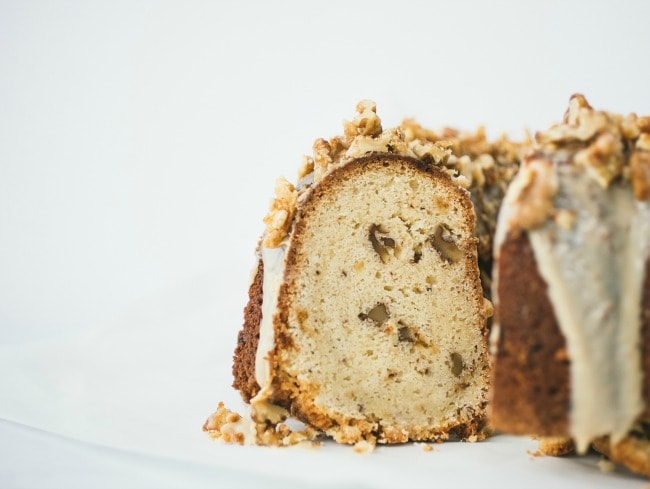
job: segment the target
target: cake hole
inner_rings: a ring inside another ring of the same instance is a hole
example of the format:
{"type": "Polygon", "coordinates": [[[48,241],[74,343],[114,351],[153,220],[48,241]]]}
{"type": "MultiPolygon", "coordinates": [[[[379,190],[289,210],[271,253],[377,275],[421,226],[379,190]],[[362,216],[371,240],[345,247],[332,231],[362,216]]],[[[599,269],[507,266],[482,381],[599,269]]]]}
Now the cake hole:
{"type": "Polygon", "coordinates": [[[434,285],[436,282],[435,278],[432,276],[427,276],[425,280],[428,285],[434,285]]]}
{"type": "Polygon", "coordinates": [[[366,313],[361,313],[357,316],[363,321],[368,320],[374,321],[375,325],[379,327],[383,325],[390,316],[386,305],[382,303],[378,303],[366,313]]]}
{"type": "Polygon", "coordinates": [[[365,262],[362,260],[355,262],[353,266],[354,271],[358,273],[364,270],[365,266],[365,262]]]}
{"type": "Polygon", "coordinates": [[[456,352],[452,352],[450,355],[451,361],[451,371],[454,376],[460,377],[462,373],[464,368],[463,359],[460,354],[456,352]]]}
{"type": "Polygon", "coordinates": [[[393,289],[393,287],[388,285],[386,285],[385,287],[384,285],[384,290],[388,291],[392,291],[393,289]]]}
{"type": "Polygon", "coordinates": [[[454,241],[454,239],[450,229],[445,224],[441,224],[436,229],[430,240],[434,248],[444,260],[450,263],[455,263],[459,261],[463,258],[463,252],[458,247],[454,241]]]}
{"type": "Polygon", "coordinates": [[[407,229],[408,231],[412,231],[411,230],[413,223],[406,218],[400,215],[394,215],[390,217],[397,217],[404,225],[407,229]]]}
{"type": "Polygon", "coordinates": [[[410,188],[414,191],[417,191],[419,188],[419,184],[417,180],[410,180],[409,183],[410,188]]]}
{"type": "Polygon", "coordinates": [[[397,371],[388,368],[387,373],[387,379],[388,379],[395,383],[401,383],[402,379],[401,378],[401,373],[397,371]]]}
{"type": "Polygon", "coordinates": [[[418,264],[422,257],[422,246],[421,244],[417,244],[413,249],[413,263],[418,264]]]}

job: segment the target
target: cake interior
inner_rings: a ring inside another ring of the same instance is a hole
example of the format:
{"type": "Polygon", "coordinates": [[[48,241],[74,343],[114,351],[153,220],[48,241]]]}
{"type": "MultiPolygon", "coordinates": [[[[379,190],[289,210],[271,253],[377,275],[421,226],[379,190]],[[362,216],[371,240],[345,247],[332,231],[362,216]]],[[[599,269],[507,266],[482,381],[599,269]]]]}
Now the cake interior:
{"type": "Polygon", "coordinates": [[[287,286],[284,291],[287,315],[276,334],[290,346],[276,352],[282,386],[291,385],[292,411],[343,443],[375,435],[381,443],[443,437],[456,427],[461,436],[471,435],[485,408],[488,362],[484,323],[492,308],[483,297],[478,276],[473,210],[467,194],[439,171],[424,171],[415,164],[383,157],[353,163],[322,181],[299,214],[288,258],[287,286]]]}

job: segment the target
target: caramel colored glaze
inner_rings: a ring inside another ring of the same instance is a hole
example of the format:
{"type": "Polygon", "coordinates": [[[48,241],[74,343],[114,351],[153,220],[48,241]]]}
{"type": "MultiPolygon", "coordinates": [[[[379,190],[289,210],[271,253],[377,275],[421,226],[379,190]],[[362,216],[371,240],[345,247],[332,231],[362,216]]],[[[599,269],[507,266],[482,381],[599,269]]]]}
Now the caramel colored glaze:
{"type": "MultiPolygon", "coordinates": [[[[537,266],[531,246],[525,233],[509,233],[501,247],[499,263],[498,303],[495,314],[500,325],[500,332],[493,374],[493,389],[491,403],[491,420],[495,429],[508,433],[544,436],[569,436],[570,384],[569,361],[566,356],[565,341],[560,331],[547,294],[547,285],[537,271],[537,266]]],[[[641,331],[644,378],[643,390],[646,408],[642,418],[650,420],[650,261],[647,262],[643,290],[641,331]]]]}
{"type": "Polygon", "coordinates": [[[548,436],[567,436],[569,427],[570,389],[569,363],[566,353],[565,340],[558,327],[552,306],[547,295],[547,285],[539,274],[531,245],[525,233],[510,233],[503,242],[498,263],[498,302],[496,306],[495,317],[500,329],[493,374],[491,408],[491,423],[496,430],[514,434],[548,436]]]}
{"type": "Polygon", "coordinates": [[[263,294],[263,261],[260,259],[257,272],[249,289],[249,300],[244,310],[244,324],[238,335],[237,345],[234,354],[232,371],[234,379],[233,387],[239,391],[244,401],[248,403],[252,397],[256,395],[260,388],[255,377],[255,361],[259,338],[259,330],[261,321],[263,294]]]}

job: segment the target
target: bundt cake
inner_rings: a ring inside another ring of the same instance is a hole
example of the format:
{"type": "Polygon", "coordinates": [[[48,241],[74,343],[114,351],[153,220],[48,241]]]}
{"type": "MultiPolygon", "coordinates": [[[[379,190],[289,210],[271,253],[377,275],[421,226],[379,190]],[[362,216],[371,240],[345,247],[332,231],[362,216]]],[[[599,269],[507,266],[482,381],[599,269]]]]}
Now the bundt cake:
{"type": "Polygon", "coordinates": [[[491,243],[498,204],[517,167],[519,146],[504,139],[488,144],[482,131],[470,136],[449,130],[435,134],[409,119],[395,129],[383,130],[373,102],[363,101],[357,107],[357,118],[344,124],[344,135],[314,142],[314,157],[306,157],[296,187],[280,178],[257,252],[259,260],[252,281],[233,363],[234,386],[251,407],[252,426],[223,406],[204,425],[205,431],[242,443],[252,440],[261,444],[289,444],[321,432],[342,443],[400,443],[412,440],[445,440],[451,435],[471,442],[485,437],[489,368],[486,321],[492,312],[491,303],[484,297],[478,263],[479,249],[487,279],[491,253],[491,243]],[[292,433],[281,423],[290,415],[307,424],[308,434],[292,433]]]}
{"type": "Polygon", "coordinates": [[[494,359],[490,417],[497,431],[543,436],[542,451],[561,454],[575,447],[581,454],[592,445],[636,471],[650,475],[650,463],[641,464],[637,460],[650,460],[645,424],[650,420],[650,149],[650,118],[618,115],[594,110],[581,95],[572,96],[564,121],[537,135],[534,150],[528,155],[507,192],[497,223],[493,293],[495,316],[490,342],[494,359]]]}

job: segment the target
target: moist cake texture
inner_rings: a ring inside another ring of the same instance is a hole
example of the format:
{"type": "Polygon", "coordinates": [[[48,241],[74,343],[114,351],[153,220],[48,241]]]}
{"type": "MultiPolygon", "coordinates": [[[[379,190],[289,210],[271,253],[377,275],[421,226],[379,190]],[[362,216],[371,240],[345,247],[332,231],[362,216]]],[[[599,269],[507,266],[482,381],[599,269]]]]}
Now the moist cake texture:
{"type": "MultiPolygon", "coordinates": [[[[344,135],[314,142],[314,155],[304,160],[296,186],[280,178],[258,250],[259,261],[250,289],[233,364],[234,386],[251,405],[252,429],[258,444],[287,444],[278,426],[290,415],[342,443],[399,443],[411,440],[443,440],[452,435],[472,441],[484,438],[489,371],[486,322],[493,308],[484,295],[478,263],[480,249],[487,269],[497,209],[508,181],[516,172],[520,145],[504,139],[488,144],[483,130],[470,135],[447,129],[435,134],[409,119],[395,129],[383,130],[373,103],[365,101],[358,104],[356,118],[344,124],[344,135]]],[[[205,425],[208,431],[219,432],[227,417],[224,410],[205,425]]]]}

